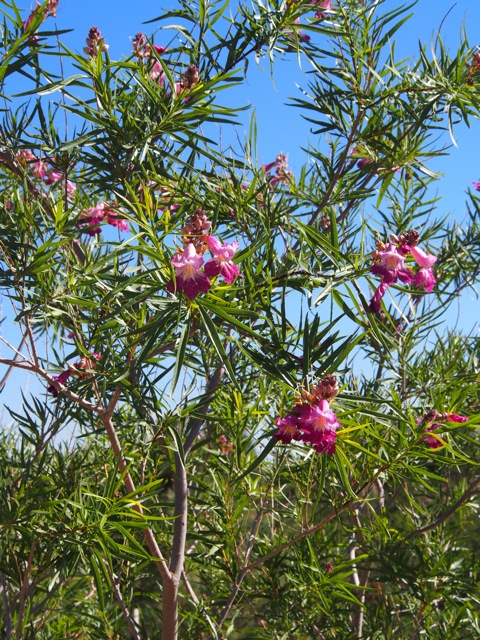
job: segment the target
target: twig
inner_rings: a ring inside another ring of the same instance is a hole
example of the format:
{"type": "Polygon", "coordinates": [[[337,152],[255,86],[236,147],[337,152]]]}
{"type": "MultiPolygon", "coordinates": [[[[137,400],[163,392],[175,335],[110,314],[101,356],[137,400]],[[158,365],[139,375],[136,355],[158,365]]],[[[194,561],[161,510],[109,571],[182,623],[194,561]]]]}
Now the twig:
{"type": "MultiPolygon", "coordinates": [[[[3,377],[0,381],[0,391],[4,387],[11,373],[15,367],[15,364],[9,364],[6,372],[3,377]]],[[[23,357],[20,352],[26,341],[26,335],[23,335],[21,342],[19,346],[15,351],[15,355],[13,359],[13,363],[15,363],[18,357],[23,357]]]]}
{"type": "Polygon", "coordinates": [[[201,603],[200,602],[193,589],[190,583],[186,574],[185,569],[184,568],[182,571],[182,579],[184,582],[187,590],[195,605],[197,606],[201,603]]]}
{"type": "Polygon", "coordinates": [[[113,588],[114,596],[122,610],[124,616],[131,633],[134,640],[142,640],[139,634],[135,623],[126,605],[122,595],[120,587],[117,580],[115,578],[108,562],[104,560],[104,564],[110,579],[113,588]]]}
{"type": "Polygon", "coordinates": [[[219,630],[226,619],[229,613],[234,601],[237,596],[244,578],[248,571],[248,562],[262,518],[263,518],[264,510],[258,511],[251,530],[247,547],[244,556],[243,566],[230,596],[224,608],[217,624],[219,630]]]}
{"type": "Polygon", "coordinates": [[[1,574],[2,587],[4,598],[5,608],[4,625],[5,635],[5,640],[12,640],[13,625],[11,605],[9,593],[9,585],[7,577],[3,573],[1,574]]]}
{"type": "Polygon", "coordinates": [[[19,596],[19,604],[16,634],[16,640],[20,640],[22,635],[23,620],[24,616],[27,594],[29,583],[29,578],[32,566],[34,553],[36,546],[36,541],[33,539],[25,571],[19,596]]]}
{"type": "Polygon", "coordinates": [[[217,367],[212,377],[207,385],[205,392],[206,401],[199,411],[202,417],[198,417],[193,420],[186,438],[184,446],[184,456],[186,457],[194,443],[199,433],[201,427],[205,419],[204,417],[208,411],[210,401],[214,392],[218,387],[224,372],[224,366],[221,362],[217,367]]]}
{"type": "Polygon", "coordinates": [[[427,532],[435,528],[444,522],[468,500],[471,496],[480,494],[480,490],[475,488],[480,484],[480,476],[471,483],[469,487],[459,499],[441,515],[431,523],[409,533],[404,539],[407,540],[427,532]]]}
{"type": "MultiPolygon", "coordinates": [[[[30,177],[19,163],[13,154],[7,150],[0,151],[0,163],[10,171],[26,185],[27,189],[32,196],[40,198],[43,206],[49,217],[54,221],[56,220],[55,213],[49,201],[48,196],[40,191],[35,185],[30,177]]],[[[81,246],[74,240],[70,240],[70,247],[83,267],[86,262],[86,258],[81,246]]]]}

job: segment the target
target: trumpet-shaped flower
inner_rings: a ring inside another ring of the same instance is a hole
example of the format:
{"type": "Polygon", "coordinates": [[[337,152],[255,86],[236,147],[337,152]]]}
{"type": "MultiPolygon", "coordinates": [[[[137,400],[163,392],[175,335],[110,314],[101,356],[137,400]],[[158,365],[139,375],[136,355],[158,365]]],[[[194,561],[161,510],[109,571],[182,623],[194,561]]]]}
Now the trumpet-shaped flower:
{"type": "Polygon", "coordinates": [[[335,445],[336,431],[340,424],[335,413],[330,409],[330,405],[326,399],[321,399],[318,405],[312,406],[307,404],[303,405],[299,422],[300,429],[304,432],[303,440],[312,444],[318,453],[325,452],[331,455],[335,453],[335,445]]]}
{"type": "Polygon", "coordinates": [[[421,267],[412,280],[412,284],[416,286],[423,286],[426,292],[429,293],[432,291],[436,283],[435,277],[431,268],[425,268],[421,267]]]}
{"type": "Polygon", "coordinates": [[[381,276],[382,280],[373,297],[370,303],[369,308],[372,313],[379,313],[381,306],[381,300],[385,293],[388,286],[395,283],[399,279],[403,282],[408,283],[412,282],[414,275],[410,269],[404,266],[405,256],[400,253],[395,245],[391,243],[386,246],[384,250],[378,252],[379,261],[371,266],[370,272],[381,276]]]}
{"type": "MultiPolygon", "coordinates": [[[[63,385],[65,385],[67,381],[71,375],[71,370],[64,370],[61,374],[52,376],[52,379],[63,385]]],[[[47,392],[51,393],[54,397],[58,397],[59,393],[59,389],[54,385],[50,385],[47,389],[47,392]]]]}
{"type": "Polygon", "coordinates": [[[171,294],[178,290],[183,290],[187,297],[192,300],[201,292],[208,292],[211,286],[210,281],[205,273],[200,270],[204,261],[202,256],[197,253],[193,243],[188,243],[183,252],[177,254],[172,258],[172,262],[175,272],[175,282],[170,280],[166,288],[171,294]]]}
{"type": "Polygon", "coordinates": [[[205,264],[205,274],[209,277],[214,277],[221,274],[224,280],[228,284],[232,284],[239,274],[239,269],[232,261],[234,254],[239,247],[239,242],[221,244],[219,240],[212,236],[207,236],[206,239],[207,244],[214,257],[205,264]]]}
{"type": "Polygon", "coordinates": [[[431,268],[436,261],[437,261],[437,257],[432,254],[427,254],[416,246],[410,246],[410,252],[412,256],[420,267],[427,269],[431,268]]]}
{"type": "Polygon", "coordinates": [[[276,426],[279,428],[275,434],[275,438],[285,444],[289,444],[292,440],[298,440],[302,439],[302,435],[297,426],[298,420],[298,416],[293,413],[289,413],[283,418],[276,418],[276,426]]]}
{"type": "Polygon", "coordinates": [[[379,262],[373,265],[370,269],[371,273],[382,276],[383,281],[388,284],[392,284],[396,282],[398,277],[403,283],[410,283],[413,278],[413,272],[408,268],[404,266],[405,257],[400,253],[394,245],[391,243],[386,246],[384,250],[378,252],[379,262]]]}

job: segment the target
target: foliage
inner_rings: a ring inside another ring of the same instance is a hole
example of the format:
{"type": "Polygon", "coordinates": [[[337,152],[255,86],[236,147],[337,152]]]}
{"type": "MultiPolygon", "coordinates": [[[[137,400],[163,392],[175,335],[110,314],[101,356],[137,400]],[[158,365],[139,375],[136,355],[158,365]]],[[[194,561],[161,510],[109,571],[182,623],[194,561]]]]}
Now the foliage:
{"type": "Polygon", "coordinates": [[[98,29],[91,28],[83,54],[67,49],[59,32],[43,30],[58,2],[41,3],[24,23],[14,0],[3,3],[1,87],[5,100],[1,129],[0,286],[12,305],[15,328],[3,336],[4,391],[11,371],[25,369],[43,382],[45,394],[24,396],[21,409],[9,408],[13,426],[0,437],[1,611],[7,638],[157,638],[227,638],[479,638],[478,541],[478,338],[453,330],[443,319],[451,304],[473,290],[479,273],[479,197],[469,192],[466,222],[437,217],[430,160],[446,152],[456,124],[479,118],[480,59],[464,38],[452,56],[438,37],[431,53],[421,44],[416,60],[396,60],[394,41],[412,7],[377,1],[238,3],[186,2],[156,18],[160,43],[137,33],[131,55],[114,61],[98,29]],[[307,161],[297,176],[290,172],[284,154],[264,168],[257,161],[255,121],[244,144],[233,134],[245,111],[230,104],[226,92],[248,80],[251,63],[308,66],[301,97],[290,102],[313,126],[307,161]],[[20,74],[26,90],[10,96],[10,80],[20,74]]]}

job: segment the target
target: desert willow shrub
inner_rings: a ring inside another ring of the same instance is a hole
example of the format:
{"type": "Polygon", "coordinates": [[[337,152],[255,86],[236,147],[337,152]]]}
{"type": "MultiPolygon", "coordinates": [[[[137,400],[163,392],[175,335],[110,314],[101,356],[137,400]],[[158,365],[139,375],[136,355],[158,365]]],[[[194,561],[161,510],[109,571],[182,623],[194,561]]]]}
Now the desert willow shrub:
{"type": "Polygon", "coordinates": [[[50,24],[58,3],[45,1],[25,16],[14,2],[2,2],[3,21],[0,236],[2,293],[7,301],[2,337],[2,386],[13,423],[1,438],[0,607],[6,639],[205,638],[479,638],[478,568],[478,338],[458,332],[442,320],[450,305],[474,289],[480,266],[478,195],[470,190],[462,224],[437,214],[431,159],[445,152],[457,122],[474,123],[479,114],[480,62],[464,38],[455,53],[447,53],[438,36],[432,49],[421,46],[412,60],[397,61],[393,44],[411,10],[396,3],[339,0],[335,2],[180,3],[156,19],[156,34],[132,33],[132,49],[120,61],[109,58],[108,25],[94,26],[70,50],[50,24]],[[305,74],[291,113],[312,123],[306,165],[292,172],[278,131],[278,155],[264,166],[256,159],[254,123],[242,144],[235,133],[245,111],[228,103],[228,90],[243,84],[256,62],[287,74],[299,61],[305,74]],[[23,397],[21,409],[8,402],[7,390],[16,385],[16,368],[36,376],[44,391],[23,397]],[[22,96],[10,96],[15,79],[22,80],[22,96]]]}

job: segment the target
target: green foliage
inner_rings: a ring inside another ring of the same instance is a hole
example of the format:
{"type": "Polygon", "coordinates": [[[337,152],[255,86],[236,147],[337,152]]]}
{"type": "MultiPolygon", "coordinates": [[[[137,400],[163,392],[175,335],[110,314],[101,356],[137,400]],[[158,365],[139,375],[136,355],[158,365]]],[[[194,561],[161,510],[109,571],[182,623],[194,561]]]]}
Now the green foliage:
{"type": "Polygon", "coordinates": [[[431,54],[421,44],[416,60],[396,60],[394,41],[413,7],[340,0],[323,19],[309,2],[235,4],[185,1],[156,19],[169,49],[160,53],[148,38],[123,60],[112,60],[97,38],[97,55],[75,54],[61,42],[62,32],[40,31],[49,2],[42,4],[26,29],[15,2],[3,3],[1,90],[6,97],[0,135],[0,288],[13,309],[0,360],[9,375],[16,367],[33,373],[47,391],[23,397],[21,409],[10,407],[12,425],[0,437],[0,609],[7,638],[157,638],[176,639],[176,594],[178,588],[179,637],[200,639],[415,638],[479,638],[478,539],[479,338],[463,335],[443,322],[451,303],[474,289],[479,274],[479,198],[470,192],[464,223],[437,216],[430,159],[445,153],[455,125],[479,117],[480,66],[464,37],[453,57],[438,38],[431,54]],[[267,59],[271,66],[293,64],[290,53],[308,65],[302,97],[289,100],[312,125],[308,162],[294,177],[277,157],[276,176],[257,164],[255,122],[243,147],[233,133],[245,109],[231,106],[228,90],[246,82],[250,64],[267,59]],[[420,248],[438,253],[436,288],[429,294],[411,284],[391,284],[377,314],[368,303],[380,277],[369,271],[374,244],[415,229],[421,230],[420,248]],[[341,390],[332,404],[340,423],[334,455],[320,454],[303,442],[280,443],[275,437],[275,420],[297,410],[325,376],[337,376],[341,390]],[[241,244],[232,261],[242,273],[233,282],[211,275],[211,290],[188,297],[174,261],[191,242],[207,260],[206,235],[241,244]],[[25,79],[25,92],[11,96],[8,79],[18,73],[25,79]],[[451,414],[468,417],[468,422],[451,421],[451,414]]]}

